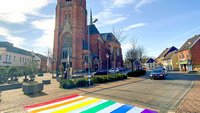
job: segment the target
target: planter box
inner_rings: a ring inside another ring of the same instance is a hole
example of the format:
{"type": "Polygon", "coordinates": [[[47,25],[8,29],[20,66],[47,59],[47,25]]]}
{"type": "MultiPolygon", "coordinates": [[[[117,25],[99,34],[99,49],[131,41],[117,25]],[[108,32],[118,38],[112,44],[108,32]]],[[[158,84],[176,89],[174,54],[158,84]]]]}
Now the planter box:
{"type": "Polygon", "coordinates": [[[45,74],[41,73],[36,76],[40,77],[43,77],[44,75],[45,74]]]}
{"type": "Polygon", "coordinates": [[[0,85],[0,90],[3,91],[9,90],[22,88],[22,84],[20,83],[15,83],[13,84],[6,84],[0,85]]]}
{"type": "Polygon", "coordinates": [[[51,84],[51,80],[42,80],[42,83],[45,84],[51,84]]]}
{"type": "Polygon", "coordinates": [[[33,94],[37,93],[42,92],[42,91],[44,87],[43,83],[34,83],[30,84],[24,84],[22,85],[22,89],[25,95],[26,94],[33,94]]]}

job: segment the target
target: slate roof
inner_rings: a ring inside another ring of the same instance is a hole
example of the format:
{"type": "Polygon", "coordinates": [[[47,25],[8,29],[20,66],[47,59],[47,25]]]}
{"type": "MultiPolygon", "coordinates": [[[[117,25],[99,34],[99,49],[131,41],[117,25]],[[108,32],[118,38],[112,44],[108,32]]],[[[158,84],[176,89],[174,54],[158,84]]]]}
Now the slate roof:
{"type": "Polygon", "coordinates": [[[169,48],[167,48],[160,54],[158,58],[165,57],[170,53],[176,50],[176,51],[179,50],[175,47],[173,46],[169,48]]]}
{"type": "Polygon", "coordinates": [[[108,41],[113,42],[116,40],[116,42],[118,42],[119,43],[117,39],[116,39],[112,33],[104,33],[100,34],[104,41],[108,41]]]}
{"type": "Polygon", "coordinates": [[[14,47],[12,43],[6,42],[0,42],[0,47],[3,47],[7,49],[7,51],[19,54],[30,56],[32,56],[31,52],[26,50],[15,47],[14,47]]]}
{"type": "Polygon", "coordinates": [[[90,29],[89,28],[90,32],[90,35],[95,34],[100,34],[98,30],[94,24],[90,25],[88,25],[90,29]]]}
{"type": "Polygon", "coordinates": [[[199,35],[195,35],[195,36],[187,40],[182,46],[179,50],[179,52],[190,48],[200,37],[200,33],[199,35]]]}
{"type": "Polygon", "coordinates": [[[163,60],[167,60],[172,59],[173,55],[176,54],[177,50],[175,50],[167,54],[163,60]]]}
{"type": "Polygon", "coordinates": [[[145,62],[148,63],[154,63],[156,61],[152,58],[150,58],[145,62]]]}
{"type": "Polygon", "coordinates": [[[167,48],[157,57],[159,58],[164,57],[167,52],[168,52],[169,48],[167,48]]]}
{"type": "Polygon", "coordinates": [[[34,53],[34,54],[42,59],[46,60],[47,58],[47,57],[38,53],[34,53]]]}

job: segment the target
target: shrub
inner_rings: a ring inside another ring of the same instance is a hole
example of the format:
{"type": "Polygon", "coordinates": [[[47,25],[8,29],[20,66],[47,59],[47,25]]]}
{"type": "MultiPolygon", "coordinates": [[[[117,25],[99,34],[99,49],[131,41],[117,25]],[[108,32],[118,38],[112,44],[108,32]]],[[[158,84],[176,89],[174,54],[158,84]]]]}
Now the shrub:
{"type": "MultiPolygon", "coordinates": [[[[69,89],[77,87],[84,87],[89,86],[89,84],[88,79],[84,78],[79,78],[77,79],[65,79],[61,80],[60,85],[60,87],[65,89],[69,89]]],[[[90,85],[93,85],[93,81],[91,79],[90,85]]]]}
{"type": "Polygon", "coordinates": [[[80,78],[82,79],[75,79],[76,86],[79,87],[85,87],[89,85],[88,80],[84,78],[80,78]]]}
{"type": "Polygon", "coordinates": [[[39,73],[38,76],[38,77],[42,77],[43,75],[43,73],[39,73]]]}
{"type": "Polygon", "coordinates": [[[92,80],[93,80],[94,83],[103,83],[110,82],[114,81],[119,80],[127,79],[127,75],[119,74],[115,74],[117,75],[104,75],[98,76],[94,76],[92,80]]]}
{"type": "Polygon", "coordinates": [[[142,76],[146,74],[146,71],[144,70],[135,70],[137,71],[132,71],[127,74],[129,77],[135,77],[142,76]]]}
{"type": "Polygon", "coordinates": [[[60,87],[66,89],[70,89],[76,87],[76,85],[73,79],[67,79],[65,80],[61,80],[60,85],[60,87]]]}

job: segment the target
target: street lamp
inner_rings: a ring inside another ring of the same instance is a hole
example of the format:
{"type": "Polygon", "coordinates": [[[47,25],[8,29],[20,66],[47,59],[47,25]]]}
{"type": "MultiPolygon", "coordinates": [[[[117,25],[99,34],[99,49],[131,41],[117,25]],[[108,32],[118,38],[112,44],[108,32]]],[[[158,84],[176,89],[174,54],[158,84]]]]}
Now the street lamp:
{"type": "MultiPolygon", "coordinates": [[[[54,70],[53,72],[54,68],[53,70],[54,66],[54,61],[56,63],[57,62],[57,58],[55,57],[56,58],[52,58],[51,62],[52,60],[52,70],[51,68],[52,72],[52,77],[53,79],[54,70]]],[[[57,69],[56,72],[57,74],[57,69]]],[[[56,76],[57,78],[57,75],[56,76]]]]}
{"type": "Polygon", "coordinates": [[[91,25],[98,21],[98,19],[94,19],[96,20],[92,21],[92,11],[90,11],[90,24],[88,26],[88,81],[90,86],[90,76],[91,78],[90,72],[91,74],[90,69],[90,51],[89,53],[90,49],[90,25],[91,25]]]}
{"type": "Polygon", "coordinates": [[[108,73],[108,63],[109,55],[110,54],[106,53],[107,63],[107,75],[108,73]]]}

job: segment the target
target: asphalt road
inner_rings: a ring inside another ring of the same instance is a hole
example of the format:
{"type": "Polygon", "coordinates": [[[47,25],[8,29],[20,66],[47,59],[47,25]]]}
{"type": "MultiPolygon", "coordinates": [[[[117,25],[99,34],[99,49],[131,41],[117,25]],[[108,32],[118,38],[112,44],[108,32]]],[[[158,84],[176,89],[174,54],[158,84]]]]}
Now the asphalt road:
{"type": "Polygon", "coordinates": [[[171,111],[175,111],[180,103],[183,99],[183,98],[191,88],[194,82],[192,81],[195,79],[199,79],[200,77],[200,76],[196,76],[186,75],[179,73],[168,73],[167,79],[163,80],[150,80],[148,76],[142,76],[147,79],[141,81],[124,85],[110,88],[99,91],[91,92],[85,95],[100,97],[98,98],[102,98],[111,99],[121,102],[138,106],[153,109],[158,111],[161,113],[165,113],[171,111]]]}

